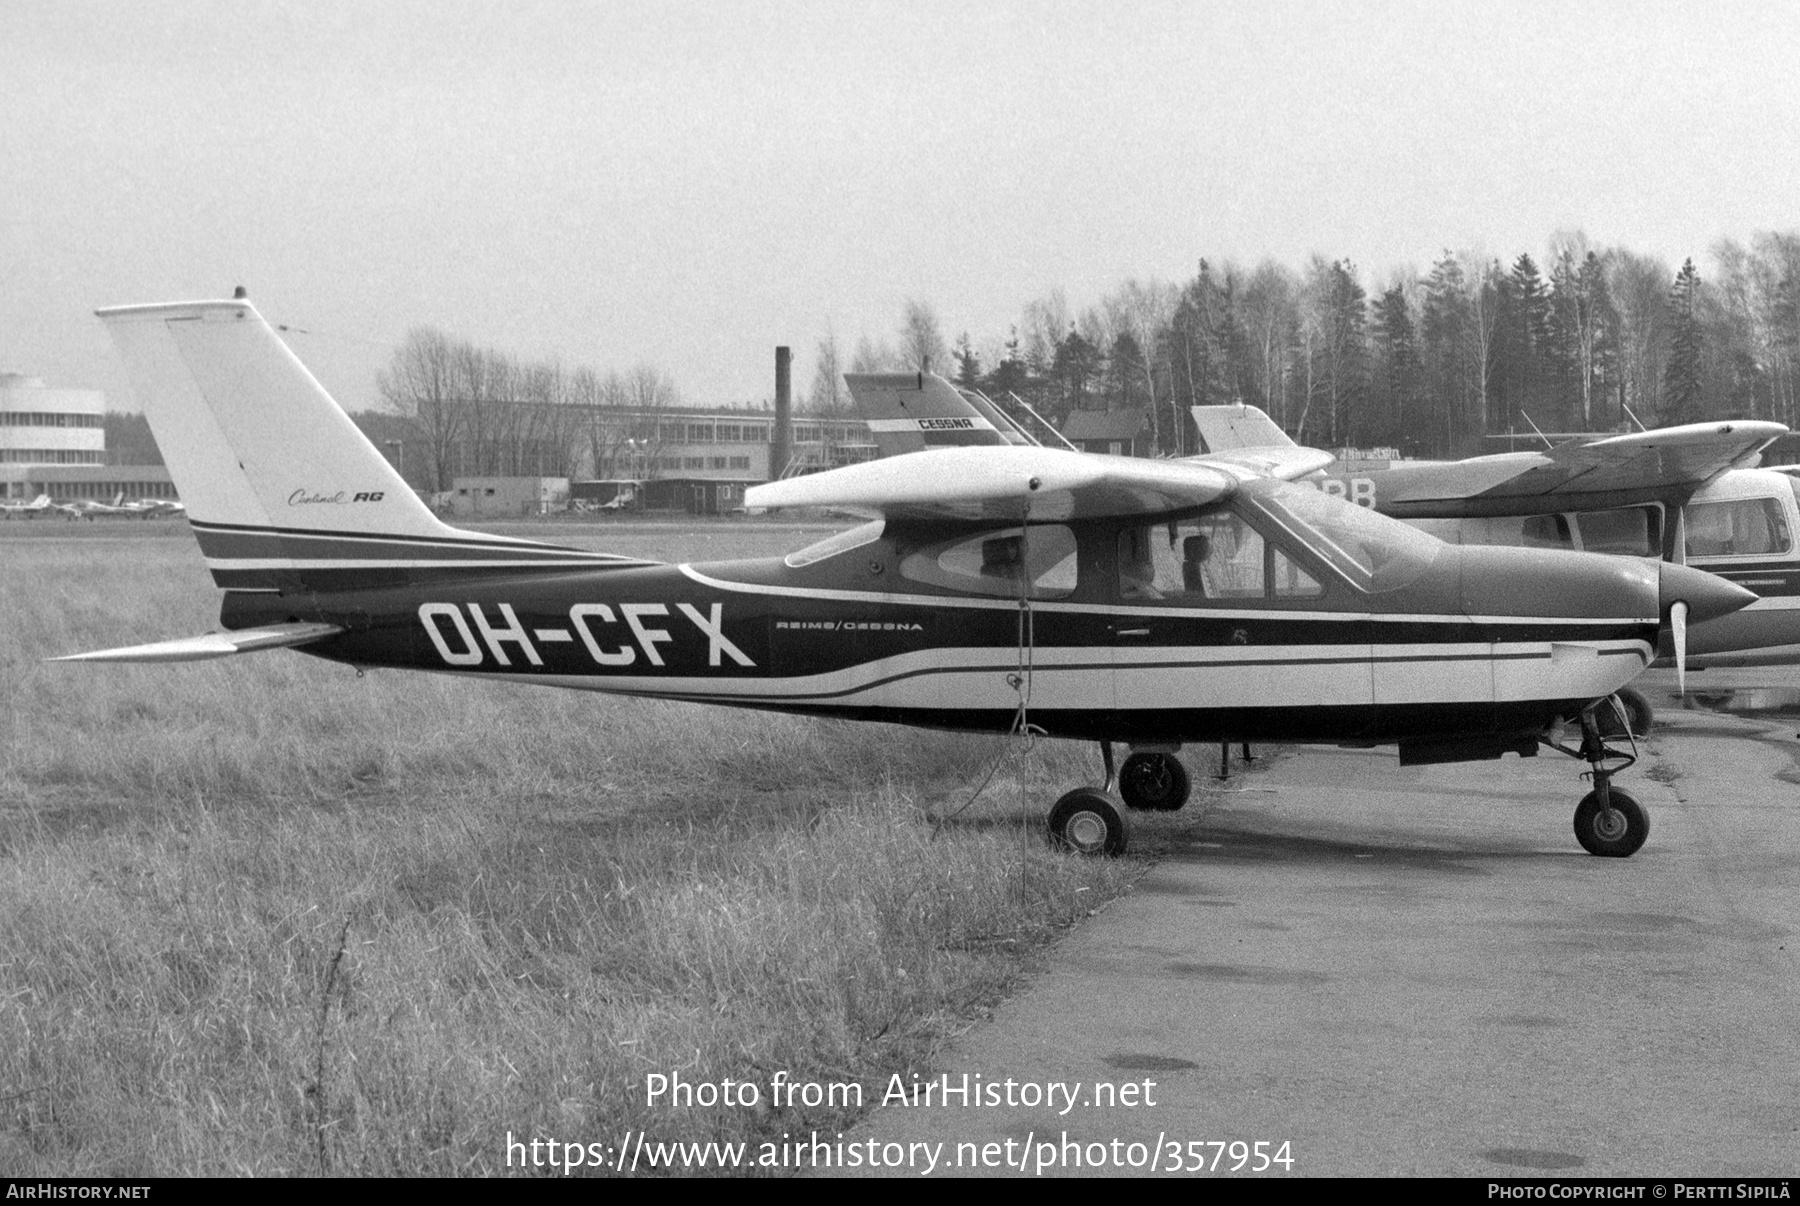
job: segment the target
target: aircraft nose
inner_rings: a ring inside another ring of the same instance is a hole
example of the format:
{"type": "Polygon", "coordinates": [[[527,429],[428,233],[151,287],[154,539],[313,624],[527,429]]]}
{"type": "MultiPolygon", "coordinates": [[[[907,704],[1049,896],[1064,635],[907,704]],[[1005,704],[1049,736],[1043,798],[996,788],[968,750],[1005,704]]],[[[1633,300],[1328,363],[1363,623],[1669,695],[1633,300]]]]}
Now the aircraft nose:
{"type": "Polygon", "coordinates": [[[1659,571],[1659,615],[1667,621],[1673,604],[1680,602],[1688,604],[1687,623],[1698,623],[1734,612],[1755,601],[1758,595],[1719,576],[1687,566],[1662,562],[1659,571]]]}

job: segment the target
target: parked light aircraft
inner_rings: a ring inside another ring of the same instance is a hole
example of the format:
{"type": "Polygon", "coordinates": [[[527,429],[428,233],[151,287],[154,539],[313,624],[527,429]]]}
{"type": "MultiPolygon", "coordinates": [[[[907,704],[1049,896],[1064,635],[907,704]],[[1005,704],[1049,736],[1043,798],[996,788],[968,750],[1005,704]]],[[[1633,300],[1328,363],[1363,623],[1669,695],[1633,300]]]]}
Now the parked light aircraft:
{"type": "Polygon", "coordinates": [[[31,519],[52,509],[54,504],[49,494],[40,494],[30,502],[20,502],[0,501],[0,515],[9,520],[16,518],[31,519]]]}
{"type": "MultiPolygon", "coordinates": [[[[1682,668],[1800,663],[1800,480],[1774,471],[1749,468],[1768,444],[1788,430],[1780,423],[1734,420],[1678,426],[1625,435],[1570,440],[1543,451],[1511,452],[1453,462],[1405,462],[1386,469],[1348,470],[1332,467],[1305,479],[1327,493],[1401,519],[1452,543],[1571,549],[1663,558],[1715,572],[1754,591],[1760,598],[1739,611],[1688,627],[1682,668]]],[[[1038,442],[986,399],[924,374],[852,374],[846,379],[885,456],[939,444],[989,445],[1038,442]]],[[[1258,408],[1246,405],[1192,407],[1197,429],[1209,450],[1249,457],[1294,448],[1294,442],[1258,408]]],[[[1651,706],[1638,692],[1626,690],[1634,731],[1645,732],[1651,706]]],[[[1665,634],[1659,653],[1674,659],[1673,634],[1665,634]]]]}
{"type": "Polygon", "coordinates": [[[121,497],[121,505],[128,507],[136,514],[145,519],[155,519],[185,516],[186,508],[181,502],[169,499],[143,498],[127,503],[123,502],[121,497]]]}
{"type": "Polygon", "coordinates": [[[995,733],[1027,731],[1100,743],[1107,781],[1067,793],[1048,814],[1055,840],[1079,852],[1118,853],[1126,847],[1125,803],[1178,808],[1187,780],[1170,753],[1185,741],[1297,740],[1398,745],[1404,762],[1473,760],[1552,747],[1588,762],[1596,784],[1574,813],[1578,841],[1595,855],[1630,856],[1649,832],[1646,812],[1610,779],[1636,756],[1607,747],[1594,713],[1648,662],[1661,627],[1741,607],[1749,592],[1687,567],[1573,553],[1454,546],[1285,478],[1312,470],[1325,454],[1303,449],[1182,464],[1019,446],[940,448],[752,488],[751,508],[844,507],[875,518],[782,559],[668,565],[450,528],[432,514],[245,300],[102,309],[223,597],[221,633],[61,659],[169,663],[285,647],[359,667],[397,667],[696,702],[995,733]],[[1122,778],[1113,772],[1114,743],[1135,749],[1122,778]],[[1571,716],[1582,734],[1577,746],[1555,737],[1571,716]]]}
{"type": "MultiPolygon", "coordinates": [[[[1412,462],[1366,471],[1328,470],[1316,479],[1322,489],[1404,520],[1454,543],[1560,548],[1665,558],[1724,576],[1759,595],[1747,608],[1688,628],[1685,650],[1686,669],[1800,663],[1800,480],[1776,471],[1752,468],[1763,449],[1788,428],[1773,422],[1733,420],[1673,427],[1567,443],[1539,452],[1506,453],[1449,463],[1412,462]]],[[[1256,411],[1253,407],[1196,408],[1196,421],[1220,446],[1231,447],[1251,436],[1228,411],[1256,411]]],[[[1660,654],[1671,659],[1676,651],[1666,636],[1660,654]]]]}
{"type": "Polygon", "coordinates": [[[134,504],[127,504],[124,500],[123,492],[118,492],[110,503],[89,499],[82,499],[71,502],[53,504],[55,509],[67,515],[71,520],[85,518],[91,521],[100,516],[142,517],[144,513],[134,504]]]}

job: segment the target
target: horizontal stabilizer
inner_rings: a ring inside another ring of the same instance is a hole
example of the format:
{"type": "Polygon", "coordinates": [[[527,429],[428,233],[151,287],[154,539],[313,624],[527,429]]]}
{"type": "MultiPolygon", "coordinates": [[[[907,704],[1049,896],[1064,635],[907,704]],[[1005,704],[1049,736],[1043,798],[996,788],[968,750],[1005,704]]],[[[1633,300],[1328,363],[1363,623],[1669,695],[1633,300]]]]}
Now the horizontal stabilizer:
{"type": "Polygon", "coordinates": [[[1009,445],[931,449],[749,488],[744,501],[748,508],[831,507],[883,516],[1008,521],[1151,515],[1207,505],[1235,491],[1240,475],[1224,465],[1200,465],[1009,445]]]}
{"type": "Polygon", "coordinates": [[[291,647],[307,644],[343,632],[340,626],[320,623],[292,623],[193,637],[48,659],[60,662],[165,663],[208,660],[268,649],[291,647]]]}

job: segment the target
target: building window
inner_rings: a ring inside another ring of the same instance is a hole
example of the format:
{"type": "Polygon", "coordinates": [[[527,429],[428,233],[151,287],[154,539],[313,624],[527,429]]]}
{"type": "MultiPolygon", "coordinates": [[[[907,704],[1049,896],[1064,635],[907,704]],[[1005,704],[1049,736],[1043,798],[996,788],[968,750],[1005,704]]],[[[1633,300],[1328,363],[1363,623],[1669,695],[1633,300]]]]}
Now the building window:
{"type": "Polygon", "coordinates": [[[748,470],[750,467],[750,456],[733,456],[729,458],[729,468],[748,470]]]}

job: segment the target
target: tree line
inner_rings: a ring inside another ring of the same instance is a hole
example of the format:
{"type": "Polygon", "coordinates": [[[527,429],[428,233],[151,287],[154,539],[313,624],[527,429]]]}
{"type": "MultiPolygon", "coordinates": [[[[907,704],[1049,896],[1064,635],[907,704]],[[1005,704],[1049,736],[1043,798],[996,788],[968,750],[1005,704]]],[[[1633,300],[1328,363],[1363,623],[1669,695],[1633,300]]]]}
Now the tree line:
{"type": "Polygon", "coordinates": [[[1800,233],[1759,233],[1746,246],[1726,238],[1713,247],[1714,273],[1704,279],[1690,258],[1678,270],[1627,249],[1595,247],[1578,231],[1553,237],[1544,268],[1527,252],[1503,262],[1447,249],[1425,275],[1397,271],[1371,294],[1351,262],[1316,256],[1300,272],[1268,259],[1251,271],[1203,260],[1185,285],[1131,280],[1077,313],[1059,290],[1029,304],[1003,340],[978,347],[966,332],[949,348],[933,308],[910,301],[893,345],[863,338],[847,357],[832,331],[820,339],[810,406],[832,414],[851,409],[841,372],[935,370],[1002,403],[1022,401],[1058,425],[1075,409],[1140,408],[1147,413],[1159,451],[1176,456],[1196,449],[1188,406],[1246,402],[1262,408],[1304,445],[1396,447],[1408,456],[1460,456],[1484,451],[1482,436],[1506,431],[1604,431],[1724,418],[1772,419],[1800,427],[1800,233]]]}
{"type": "MultiPolygon", "coordinates": [[[[384,408],[400,422],[399,434],[384,442],[403,442],[404,472],[411,481],[427,480],[435,491],[447,490],[456,476],[574,476],[589,470],[599,477],[627,476],[654,457],[663,436],[657,413],[683,404],[680,392],[668,374],[646,363],[626,372],[600,373],[586,366],[566,371],[558,361],[527,361],[424,327],[411,330],[377,381],[384,408]]],[[[359,418],[366,430],[394,428],[359,418]]]]}

